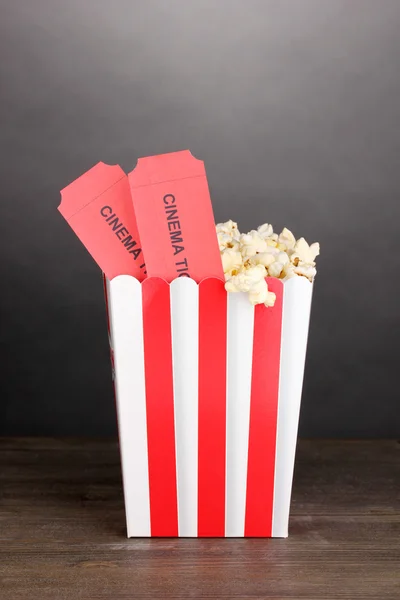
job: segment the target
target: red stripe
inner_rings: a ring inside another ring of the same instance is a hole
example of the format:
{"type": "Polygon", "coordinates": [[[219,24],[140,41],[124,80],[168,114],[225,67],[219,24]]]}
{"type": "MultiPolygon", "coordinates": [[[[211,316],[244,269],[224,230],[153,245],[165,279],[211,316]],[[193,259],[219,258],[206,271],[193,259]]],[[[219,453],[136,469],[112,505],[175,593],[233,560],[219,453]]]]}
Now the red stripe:
{"type": "Polygon", "coordinates": [[[251,397],[246,505],[245,528],[245,536],[254,537],[271,537],[272,531],[272,522],[274,479],[276,435],[278,402],[280,358],[282,319],[283,284],[280,280],[273,278],[267,278],[268,288],[276,294],[276,301],[274,307],[256,306],[255,311],[251,397]]]}
{"type": "Polygon", "coordinates": [[[222,280],[208,277],[199,284],[199,399],[198,448],[198,536],[203,537],[223,537],[225,530],[225,465],[226,443],[226,349],[227,327],[227,296],[222,280]]]}
{"type": "Polygon", "coordinates": [[[163,280],[158,278],[147,278],[142,285],[146,399],[150,503],[151,535],[173,537],[178,535],[177,497],[175,447],[172,355],[169,285],[163,280]]]}

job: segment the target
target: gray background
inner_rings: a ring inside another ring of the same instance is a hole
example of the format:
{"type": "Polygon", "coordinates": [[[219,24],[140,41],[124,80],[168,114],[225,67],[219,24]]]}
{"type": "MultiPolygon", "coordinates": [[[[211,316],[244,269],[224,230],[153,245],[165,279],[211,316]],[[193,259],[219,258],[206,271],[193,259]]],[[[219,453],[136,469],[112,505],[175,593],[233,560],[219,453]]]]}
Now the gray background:
{"type": "Polygon", "coordinates": [[[278,228],[285,226],[322,246],[314,299],[300,429],[302,436],[393,436],[400,435],[398,357],[399,314],[400,58],[400,2],[396,0],[200,0],[136,1],[84,0],[0,0],[1,118],[1,341],[3,370],[0,403],[0,434],[115,434],[116,428],[100,271],[58,213],[59,190],[100,160],[131,170],[138,157],[188,148],[205,161],[217,220],[236,219],[244,231],[269,220],[278,228]]]}

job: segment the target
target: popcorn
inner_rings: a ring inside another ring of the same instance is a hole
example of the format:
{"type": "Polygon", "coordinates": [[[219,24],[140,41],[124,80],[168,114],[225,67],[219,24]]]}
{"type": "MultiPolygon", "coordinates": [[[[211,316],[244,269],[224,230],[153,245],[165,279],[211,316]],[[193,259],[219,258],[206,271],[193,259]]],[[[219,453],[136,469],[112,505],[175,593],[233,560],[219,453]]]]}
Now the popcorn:
{"type": "Polygon", "coordinates": [[[284,266],[281,274],[281,278],[284,280],[288,280],[292,277],[296,276],[295,268],[293,264],[289,262],[285,265],[284,266]]]}
{"type": "Polygon", "coordinates": [[[289,229],[285,228],[284,228],[278,238],[280,244],[282,244],[289,250],[293,249],[296,243],[296,240],[293,234],[289,229]]]}
{"type": "Polygon", "coordinates": [[[228,222],[222,223],[217,224],[216,227],[217,233],[224,233],[229,235],[233,238],[236,234],[238,237],[239,233],[237,223],[232,221],[233,220],[229,220],[228,222]]]}
{"type": "Polygon", "coordinates": [[[264,304],[267,307],[273,307],[275,303],[276,299],[276,294],[273,292],[268,291],[267,298],[264,304]]]}
{"type": "Polygon", "coordinates": [[[268,286],[264,278],[263,280],[255,284],[248,294],[248,298],[251,304],[255,305],[263,303],[267,301],[268,295],[268,286]]]}
{"type": "Polygon", "coordinates": [[[317,255],[319,255],[320,248],[318,243],[315,243],[310,246],[309,245],[304,238],[300,238],[296,243],[294,247],[294,253],[292,259],[298,258],[302,262],[310,264],[314,264],[314,260],[317,255]]]}
{"type": "Polygon", "coordinates": [[[248,295],[249,301],[254,305],[261,304],[263,303],[266,307],[270,307],[274,306],[276,298],[275,293],[269,291],[267,283],[265,280],[259,283],[254,290],[250,291],[248,295]]]}
{"type": "Polygon", "coordinates": [[[231,244],[232,240],[231,236],[230,235],[223,232],[217,232],[217,236],[219,245],[220,252],[223,252],[227,247],[228,249],[228,244],[231,244]]]}
{"type": "Polygon", "coordinates": [[[304,238],[300,238],[296,243],[293,251],[290,256],[290,260],[294,268],[290,272],[290,276],[297,275],[306,277],[312,282],[316,274],[315,263],[315,258],[319,255],[320,249],[319,243],[308,244],[304,238]]]}
{"type": "Polygon", "coordinates": [[[270,266],[268,269],[268,273],[271,277],[275,277],[279,278],[281,275],[284,265],[284,264],[278,261],[274,261],[270,266]]]}
{"type": "Polygon", "coordinates": [[[273,306],[275,302],[276,297],[274,293],[269,291],[265,278],[267,274],[265,267],[261,265],[246,267],[238,275],[228,278],[225,284],[225,289],[229,292],[248,292],[249,301],[254,305],[265,303],[265,306],[273,306]]]}
{"type": "Polygon", "coordinates": [[[222,252],[227,249],[233,249],[237,251],[239,250],[239,242],[229,235],[224,233],[219,233],[217,234],[220,252],[222,252]]]}
{"type": "Polygon", "coordinates": [[[259,235],[265,239],[266,238],[270,238],[273,234],[273,230],[272,225],[266,223],[258,227],[257,231],[259,235]]]}
{"type": "Polygon", "coordinates": [[[228,275],[225,285],[225,289],[230,292],[238,292],[242,291],[247,292],[257,289],[257,284],[263,281],[267,275],[267,271],[263,265],[244,267],[238,274],[231,277],[228,275]]]}
{"type": "Polygon", "coordinates": [[[305,264],[300,264],[296,267],[294,267],[294,272],[295,274],[307,277],[312,282],[314,278],[316,273],[316,270],[314,266],[310,264],[304,263],[305,264]]]}
{"type": "Polygon", "coordinates": [[[254,256],[258,252],[264,252],[267,247],[266,241],[261,237],[257,231],[253,230],[246,234],[242,234],[240,237],[240,249],[242,254],[244,258],[254,256]]]}
{"type": "Polygon", "coordinates": [[[261,252],[263,253],[258,253],[251,259],[253,263],[253,264],[257,265],[260,264],[267,268],[272,264],[275,260],[274,254],[270,252],[261,252]]]}
{"type": "Polygon", "coordinates": [[[220,252],[223,252],[226,248],[237,250],[239,250],[239,238],[240,234],[238,230],[237,224],[231,220],[224,223],[217,224],[216,228],[219,245],[220,252]]]}
{"type": "Polygon", "coordinates": [[[225,277],[225,289],[229,292],[244,292],[248,294],[248,299],[253,305],[262,304],[268,307],[274,306],[276,298],[275,294],[269,291],[266,276],[279,278],[284,281],[296,276],[304,276],[312,282],[316,274],[315,259],[319,254],[320,248],[318,243],[308,244],[304,238],[297,240],[289,229],[284,228],[279,235],[273,232],[272,226],[266,223],[246,234],[241,234],[235,222],[231,220],[216,226],[217,234],[225,277]]]}
{"type": "Polygon", "coordinates": [[[242,256],[240,252],[235,250],[236,249],[227,248],[225,252],[221,254],[222,260],[223,268],[225,275],[230,275],[228,276],[236,275],[242,266],[243,264],[243,260],[242,256]]]}
{"type": "Polygon", "coordinates": [[[276,257],[276,261],[278,261],[282,263],[284,265],[288,263],[289,261],[289,257],[287,253],[283,251],[281,251],[276,257]]]}

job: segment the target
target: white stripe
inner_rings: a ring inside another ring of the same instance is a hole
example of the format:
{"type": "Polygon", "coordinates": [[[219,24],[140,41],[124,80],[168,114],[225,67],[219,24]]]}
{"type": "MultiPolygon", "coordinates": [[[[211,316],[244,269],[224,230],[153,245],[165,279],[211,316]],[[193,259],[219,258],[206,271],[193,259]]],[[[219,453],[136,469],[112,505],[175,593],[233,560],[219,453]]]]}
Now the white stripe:
{"type": "Polygon", "coordinates": [[[284,283],[280,372],[276,450],[272,533],[272,537],[287,537],[292,484],[298,425],[308,333],[312,293],[312,285],[305,277],[293,277],[284,283]]]}
{"type": "Polygon", "coordinates": [[[226,512],[225,535],[229,537],[244,537],[246,495],[250,405],[253,344],[254,322],[254,308],[250,303],[246,293],[234,293],[228,295],[227,344],[227,411],[226,448],[227,452],[226,461],[226,512]]]}
{"type": "Polygon", "coordinates": [[[112,341],[113,345],[116,377],[115,382],[121,458],[128,537],[151,536],[149,489],[147,434],[143,336],[142,291],[140,283],[134,277],[122,275],[115,278],[108,284],[109,294],[109,312],[112,341]]]}
{"type": "Polygon", "coordinates": [[[186,537],[196,537],[198,533],[197,520],[198,490],[198,334],[199,312],[199,287],[193,280],[186,277],[182,277],[173,281],[170,286],[173,376],[177,478],[178,516],[179,536],[186,537]]]}

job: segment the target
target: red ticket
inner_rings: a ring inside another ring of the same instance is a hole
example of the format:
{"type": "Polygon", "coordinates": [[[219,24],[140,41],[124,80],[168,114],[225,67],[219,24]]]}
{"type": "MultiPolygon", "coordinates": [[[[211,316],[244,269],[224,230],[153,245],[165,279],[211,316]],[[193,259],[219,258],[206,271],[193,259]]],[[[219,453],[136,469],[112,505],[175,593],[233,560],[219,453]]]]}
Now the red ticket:
{"type": "Polygon", "coordinates": [[[169,282],[178,277],[190,277],[198,282],[207,277],[224,278],[210,196],[203,162],[195,158],[189,151],[178,152],[139,159],[137,166],[129,175],[132,199],[146,262],[147,275],[161,277],[169,282]]]}
{"type": "Polygon", "coordinates": [[[118,165],[110,166],[100,162],[61,191],[62,198],[59,210],[110,281],[115,276],[122,274],[131,275],[141,281],[146,277],[146,269],[133,207],[129,185],[128,177],[118,165]]]}

